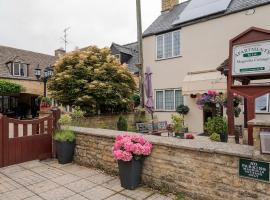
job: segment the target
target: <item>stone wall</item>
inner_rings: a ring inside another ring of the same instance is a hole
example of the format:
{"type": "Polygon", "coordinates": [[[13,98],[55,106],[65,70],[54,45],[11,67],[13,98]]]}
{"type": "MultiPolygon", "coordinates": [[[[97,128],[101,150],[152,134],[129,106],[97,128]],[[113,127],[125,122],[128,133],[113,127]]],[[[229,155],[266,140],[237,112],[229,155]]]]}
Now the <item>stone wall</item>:
{"type": "MultiPolygon", "coordinates": [[[[242,200],[253,199],[266,200],[270,199],[270,184],[265,183],[239,177],[238,172],[239,158],[241,157],[262,160],[263,158],[255,156],[258,153],[252,147],[233,144],[217,143],[199,139],[191,140],[180,140],[175,138],[171,138],[154,136],[146,136],[148,140],[154,144],[153,152],[145,161],[143,173],[143,182],[149,186],[157,189],[176,193],[181,192],[187,196],[197,200],[217,200],[221,199],[232,200],[242,200]]],[[[77,143],[75,157],[75,161],[79,164],[103,169],[109,173],[117,174],[118,170],[116,161],[113,158],[111,151],[114,141],[115,136],[122,132],[98,129],[92,129],[73,127],[76,133],[77,143]]]]}

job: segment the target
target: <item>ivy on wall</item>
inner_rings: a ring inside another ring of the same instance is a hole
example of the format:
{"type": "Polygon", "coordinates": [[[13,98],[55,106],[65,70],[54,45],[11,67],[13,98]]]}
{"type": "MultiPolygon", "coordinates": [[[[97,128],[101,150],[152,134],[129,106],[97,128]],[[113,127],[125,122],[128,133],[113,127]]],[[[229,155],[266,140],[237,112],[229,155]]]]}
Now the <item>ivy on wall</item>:
{"type": "Polygon", "coordinates": [[[4,80],[0,80],[0,95],[16,94],[21,92],[23,88],[21,85],[14,83],[4,80]]]}

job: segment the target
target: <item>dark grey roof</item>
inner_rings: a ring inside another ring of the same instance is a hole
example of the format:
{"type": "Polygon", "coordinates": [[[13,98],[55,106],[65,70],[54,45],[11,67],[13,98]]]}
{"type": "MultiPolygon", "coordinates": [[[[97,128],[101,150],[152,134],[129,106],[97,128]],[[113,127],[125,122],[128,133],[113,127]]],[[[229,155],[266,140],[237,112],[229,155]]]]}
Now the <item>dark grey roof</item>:
{"type": "Polygon", "coordinates": [[[9,78],[29,79],[36,80],[34,73],[34,70],[39,63],[41,69],[43,69],[49,65],[54,65],[57,57],[53,56],[44,54],[15,48],[3,46],[0,46],[0,77],[9,78]],[[29,65],[29,77],[14,77],[11,75],[7,65],[10,62],[21,62],[29,65]]]}
{"type": "Polygon", "coordinates": [[[123,45],[115,44],[117,43],[112,43],[111,48],[113,47],[117,49],[120,52],[125,54],[130,55],[130,59],[125,63],[127,64],[130,71],[134,73],[137,73],[139,71],[137,67],[136,66],[139,62],[138,45],[138,43],[136,42],[132,43],[123,45]]]}
{"type": "Polygon", "coordinates": [[[270,4],[270,0],[232,0],[232,1],[225,12],[219,13],[214,15],[203,17],[199,19],[193,20],[186,23],[181,24],[177,25],[174,26],[173,23],[178,17],[190,1],[187,1],[177,5],[172,10],[168,12],[164,12],[147,28],[143,34],[143,37],[145,37],[158,34],[176,29],[182,28],[181,27],[208,20],[238,12],[252,8],[262,6],[268,4],[270,4]]]}

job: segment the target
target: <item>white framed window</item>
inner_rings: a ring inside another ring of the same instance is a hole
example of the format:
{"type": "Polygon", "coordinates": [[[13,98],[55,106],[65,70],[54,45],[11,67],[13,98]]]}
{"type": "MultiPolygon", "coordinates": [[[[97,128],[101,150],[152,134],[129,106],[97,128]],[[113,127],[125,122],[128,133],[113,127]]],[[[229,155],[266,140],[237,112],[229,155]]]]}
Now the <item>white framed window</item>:
{"type": "Polygon", "coordinates": [[[180,38],[180,30],[171,32],[156,36],[156,59],[158,60],[171,58],[180,56],[181,51],[180,38]]]}
{"type": "Polygon", "coordinates": [[[184,99],[182,95],[182,91],[179,89],[165,89],[163,90],[156,90],[155,93],[155,109],[158,111],[175,111],[178,106],[182,104],[184,104],[184,99]]]}
{"type": "Polygon", "coordinates": [[[28,72],[28,68],[27,64],[21,63],[15,62],[17,63],[13,63],[13,74],[11,75],[16,76],[28,77],[27,76],[28,72]]]}
{"type": "Polygon", "coordinates": [[[270,94],[265,94],[267,95],[264,95],[260,97],[256,98],[255,106],[256,112],[257,113],[270,113],[270,101],[269,103],[270,98],[270,94]]]}

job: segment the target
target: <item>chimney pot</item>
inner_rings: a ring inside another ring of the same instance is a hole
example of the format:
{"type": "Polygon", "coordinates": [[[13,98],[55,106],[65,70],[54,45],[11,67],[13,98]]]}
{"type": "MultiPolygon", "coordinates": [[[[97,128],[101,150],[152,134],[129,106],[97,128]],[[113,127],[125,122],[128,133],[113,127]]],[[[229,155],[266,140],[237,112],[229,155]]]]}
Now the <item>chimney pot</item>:
{"type": "Polygon", "coordinates": [[[59,58],[65,54],[67,52],[62,48],[58,48],[60,49],[55,50],[55,57],[59,58]]]}
{"type": "Polygon", "coordinates": [[[179,0],[162,0],[162,12],[171,10],[174,6],[179,4],[179,0]]]}

